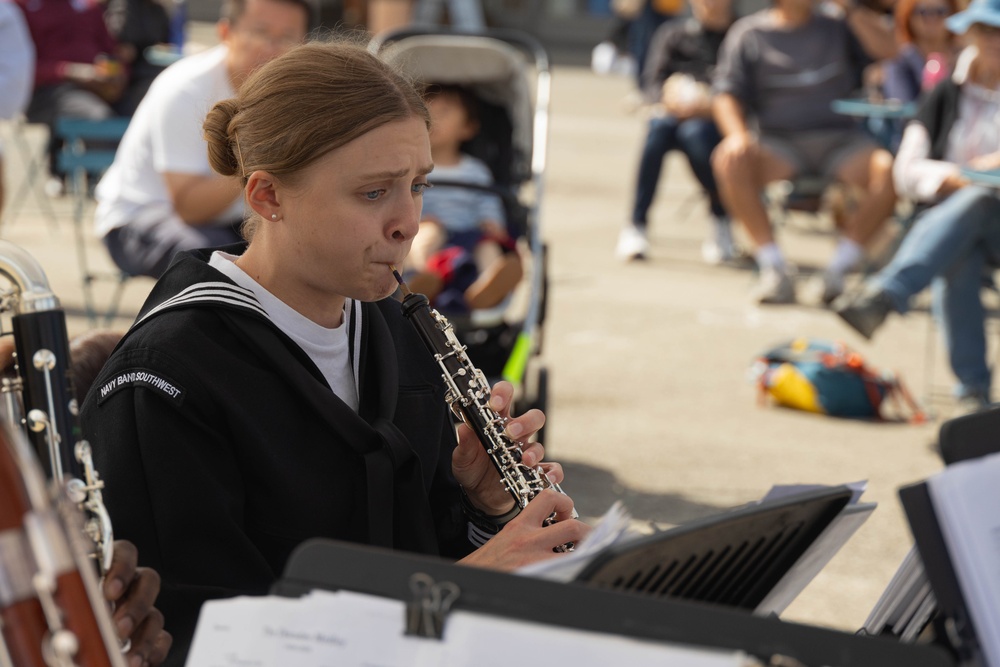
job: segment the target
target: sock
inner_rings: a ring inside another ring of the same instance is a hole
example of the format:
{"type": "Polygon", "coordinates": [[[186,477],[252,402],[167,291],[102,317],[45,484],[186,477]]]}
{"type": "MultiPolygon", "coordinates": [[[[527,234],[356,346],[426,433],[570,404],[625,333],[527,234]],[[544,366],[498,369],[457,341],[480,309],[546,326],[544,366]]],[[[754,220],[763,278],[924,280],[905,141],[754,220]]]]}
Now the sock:
{"type": "Polygon", "coordinates": [[[786,267],[782,252],[775,242],[771,242],[758,248],[755,253],[755,257],[759,266],[761,269],[770,268],[780,271],[784,271],[786,267]]]}
{"type": "Polygon", "coordinates": [[[833,256],[826,270],[831,273],[842,275],[853,268],[857,264],[864,254],[863,248],[856,242],[850,239],[840,237],[833,256]]]}
{"type": "Polygon", "coordinates": [[[720,245],[720,247],[724,246],[728,249],[732,249],[733,243],[731,227],[731,221],[726,217],[717,217],[713,216],[712,221],[713,232],[715,241],[720,245]]]}

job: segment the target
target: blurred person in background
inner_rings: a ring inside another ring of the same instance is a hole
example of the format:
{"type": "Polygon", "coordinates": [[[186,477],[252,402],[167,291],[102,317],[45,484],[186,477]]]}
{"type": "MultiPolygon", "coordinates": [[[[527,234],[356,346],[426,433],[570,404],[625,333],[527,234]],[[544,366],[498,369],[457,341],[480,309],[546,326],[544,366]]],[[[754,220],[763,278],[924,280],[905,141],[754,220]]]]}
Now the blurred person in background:
{"type": "Polygon", "coordinates": [[[244,212],[239,181],[218,175],[210,167],[201,128],[205,115],[215,102],[234,96],[240,84],[254,69],[306,39],[312,16],[312,5],[306,0],[227,0],[217,27],[221,45],[180,60],[159,75],[138,107],[118,149],[114,162],[96,187],[95,225],[114,262],[128,275],[161,276],[177,251],[239,242],[244,212]]]}
{"type": "MultiPolygon", "coordinates": [[[[4,91],[0,98],[0,120],[11,120],[23,111],[27,105],[32,88],[34,65],[34,46],[20,10],[11,0],[1,0],[0,5],[0,90],[4,91]]],[[[3,164],[3,146],[0,142],[0,213],[2,213],[5,199],[3,164]]]]}
{"type": "Polygon", "coordinates": [[[647,236],[649,211],[655,196],[665,157],[672,150],[680,150],[686,157],[695,176],[708,196],[712,222],[712,234],[703,246],[703,257],[707,262],[715,264],[733,259],[735,253],[729,219],[723,206],[712,171],[711,155],[721,138],[712,116],[711,81],[721,44],[733,20],[731,0],[691,0],[692,17],[677,19],[661,26],[654,36],[643,77],[643,93],[656,111],[650,121],[640,160],[630,221],[620,233],[616,253],[619,258],[626,261],[645,258],[650,250],[647,236]]]}
{"type": "Polygon", "coordinates": [[[146,48],[169,43],[171,36],[171,18],[163,0],[110,0],[105,15],[109,28],[118,42],[118,58],[129,69],[129,77],[121,99],[116,106],[116,111],[122,116],[131,116],[154,79],[164,70],[165,66],[150,62],[146,56],[146,48]]]}
{"type": "Polygon", "coordinates": [[[883,93],[886,99],[908,102],[915,101],[925,92],[939,81],[947,77],[953,68],[959,48],[957,37],[947,29],[945,20],[957,11],[955,0],[900,0],[895,13],[897,40],[900,46],[897,56],[883,64],[883,93]]]}
{"type": "MultiPolygon", "coordinates": [[[[57,159],[61,148],[53,133],[58,118],[79,118],[91,120],[102,120],[116,115],[113,106],[120,100],[127,78],[127,71],[117,59],[117,42],[108,30],[104,18],[104,5],[94,0],[15,0],[24,14],[35,48],[36,55],[34,89],[26,114],[29,121],[45,124],[50,130],[49,153],[49,171],[58,178],[57,159]]],[[[52,195],[61,192],[61,182],[52,179],[46,190],[52,195]]]]}
{"type": "Polygon", "coordinates": [[[724,138],[713,154],[713,169],[728,213],[743,224],[753,243],[760,276],[751,296],[759,304],[795,303],[796,292],[791,269],[777,243],[761,195],[767,183],[810,176],[833,180],[860,190],[857,206],[847,217],[833,256],[821,275],[820,298],[827,304],[843,291],[844,274],[856,266],[864,256],[864,247],[893,212],[896,199],[891,176],[892,156],[850,118],[833,112],[832,101],[853,95],[861,86],[863,72],[874,60],[895,53],[894,39],[886,44],[878,15],[868,8],[848,6],[842,19],[822,14],[811,0],[776,0],[771,7],[738,20],[726,35],[715,76],[714,117],[724,138]]]}
{"type": "Polygon", "coordinates": [[[980,294],[982,287],[993,280],[990,275],[1000,264],[1000,203],[995,188],[974,184],[965,170],[1000,170],[1000,0],[975,0],[968,9],[949,18],[946,26],[957,35],[968,35],[971,41],[969,67],[958,69],[929,93],[916,116],[905,129],[894,169],[897,191],[928,207],[917,219],[890,264],[866,281],[858,291],[846,294],[833,303],[833,309],[845,322],[868,339],[873,336],[892,312],[905,313],[913,296],[932,285],[934,313],[941,329],[952,370],[958,381],[955,391],[960,412],[976,411],[990,404],[991,371],[986,357],[985,311],[980,294]]]}

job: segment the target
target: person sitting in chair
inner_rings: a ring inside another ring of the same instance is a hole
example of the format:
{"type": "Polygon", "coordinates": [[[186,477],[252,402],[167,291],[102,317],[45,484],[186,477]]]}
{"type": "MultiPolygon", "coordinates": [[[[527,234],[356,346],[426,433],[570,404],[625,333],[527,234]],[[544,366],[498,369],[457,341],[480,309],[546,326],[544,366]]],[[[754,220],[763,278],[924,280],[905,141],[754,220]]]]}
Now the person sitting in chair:
{"type": "Polygon", "coordinates": [[[890,38],[888,48],[869,32],[861,8],[848,7],[845,20],[818,13],[812,0],[776,0],[771,7],[737,21],[726,36],[715,77],[714,115],[723,137],[712,158],[714,171],[727,210],[744,225],[754,245],[761,276],[752,296],[757,303],[794,303],[795,291],[788,266],[775,238],[760,194],[767,183],[809,175],[833,179],[862,190],[856,209],[850,214],[834,254],[823,275],[822,300],[828,303],[843,290],[843,275],[861,260],[865,246],[894,210],[895,198],[891,176],[892,155],[883,149],[850,118],[832,112],[831,103],[860,87],[862,70],[875,58],[889,56],[896,48],[890,38]]]}
{"type": "Polygon", "coordinates": [[[846,294],[832,304],[835,311],[848,325],[869,339],[892,312],[906,313],[911,298],[930,285],[952,371],[959,381],[955,391],[962,413],[984,408],[990,401],[991,372],[986,358],[985,311],[980,295],[986,273],[1000,266],[1000,200],[994,187],[975,185],[964,170],[1000,170],[1000,125],[996,122],[1000,109],[1000,0],[975,0],[968,9],[949,18],[947,25],[953,32],[970,36],[972,59],[968,67],[958,67],[952,77],[941,82],[927,97],[914,120],[905,128],[894,171],[898,190],[918,202],[931,205],[917,219],[889,265],[867,280],[858,291],[846,294]]]}
{"type": "Polygon", "coordinates": [[[691,5],[693,16],[669,22],[658,29],[653,38],[644,75],[644,92],[649,102],[662,109],[650,119],[639,165],[630,223],[620,233],[615,255],[626,261],[645,258],[649,251],[647,235],[648,213],[654,199],[666,154],[675,148],[685,155],[695,176],[708,195],[713,227],[712,237],[703,245],[703,258],[711,264],[732,260],[735,254],[729,220],[718,192],[711,166],[711,153],[720,141],[719,132],[711,116],[712,102],[709,88],[721,43],[733,19],[731,0],[693,0],[691,5]]]}
{"type": "Polygon", "coordinates": [[[438,182],[442,186],[426,191],[420,230],[414,241],[407,264],[417,274],[410,278],[411,287],[425,294],[442,310],[456,311],[497,307],[515,287],[523,275],[523,267],[514,239],[508,232],[502,197],[478,188],[493,186],[493,178],[489,168],[484,162],[463,151],[463,145],[477,135],[480,130],[478,98],[463,86],[434,84],[427,87],[424,97],[431,117],[430,143],[435,168],[428,179],[432,187],[438,182]]]}
{"type": "Polygon", "coordinates": [[[205,114],[214,102],[231,97],[251,71],[306,38],[312,10],[308,0],[227,0],[216,28],[222,43],[216,47],[178,61],[157,77],[140,103],[116,153],[115,160],[96,188],[95,227],[117,266],[127,274],[160,277],[177,251],[239,242],[244,211],[238,182],[212,173],[201,128],[205,114]]]}

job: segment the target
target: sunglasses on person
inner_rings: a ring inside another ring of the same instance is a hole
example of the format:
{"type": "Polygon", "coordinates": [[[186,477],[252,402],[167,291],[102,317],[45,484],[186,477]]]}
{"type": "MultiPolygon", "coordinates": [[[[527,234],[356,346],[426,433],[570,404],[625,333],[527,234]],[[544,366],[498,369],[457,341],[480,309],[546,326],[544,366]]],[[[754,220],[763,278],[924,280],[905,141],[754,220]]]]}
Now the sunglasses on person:
{"type": "Polygon", "coordinates": [[[923,18],[934,18],[943,19],[947,17],[950,13],[949,9],[945,7],[918,7],[920,6],[914,8],[913,15],[922,17],[923,18]]]}

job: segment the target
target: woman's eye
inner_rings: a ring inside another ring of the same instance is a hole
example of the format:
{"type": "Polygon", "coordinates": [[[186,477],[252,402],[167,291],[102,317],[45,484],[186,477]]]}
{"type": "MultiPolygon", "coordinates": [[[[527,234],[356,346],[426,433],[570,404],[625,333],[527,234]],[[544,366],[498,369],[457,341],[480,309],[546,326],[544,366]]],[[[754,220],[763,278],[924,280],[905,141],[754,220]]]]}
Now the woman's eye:
{"type": "Polygon", "coordinates": [[[433,187],[433,185],[427,182],[420,183],[416,183],[411,186],[411,189],[414,194],[421,194],[427,190],[433,187]]]}
{"type": "Polygon", "coordinates": [[[365,192],[363,196],[370,201],[377,201],[385,192],[384,188],[365,192]]]}

